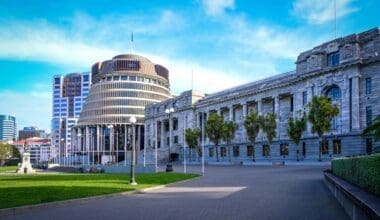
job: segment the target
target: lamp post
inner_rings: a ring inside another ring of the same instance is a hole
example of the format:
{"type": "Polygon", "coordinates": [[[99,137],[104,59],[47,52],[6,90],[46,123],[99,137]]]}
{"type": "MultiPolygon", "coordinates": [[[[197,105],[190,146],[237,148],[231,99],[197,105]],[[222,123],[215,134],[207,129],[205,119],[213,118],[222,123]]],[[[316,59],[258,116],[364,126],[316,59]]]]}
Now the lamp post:
{"type": "Polygon", "coordinates": [[[111,149],[113,149],[113,135],[112,131],[113,125],[109,125],[106,127],[110,130],[109,139],[109,148],[110,146],[109,153],[110,157],[109,159],[109,163],[112,162],[110,163],[114,162],[110,160],[112,159],[111,149]]]}
{"type": "Polygon", "coordinates": [[[170,109],[166,109],[165,112],[168,116],[169,120],[169,139],[168,154],[169,152],[168,159],[168,163],[166,168],[166,172],[172,172],[173,170],[173,168],[171,162],[171,143],[172,133],[171,129],[172,130],[170,125],[171,123],[171,116],[174,111],[174,109],[172,106],[170,109]]]}
{"type": "MultiPolygon", "coordinates": [[[[65,145],[64,140],[66,139],[62,138],[61,139],[61,144],[60,148],[62,148],[60,151],[60,162],[61,160],[61,155],[65,153],[61,151],[64,150],[65,146],[63,145],[65,145]]],[[[63,163],[63,165],[66,166],[66,165],[65,161],[66,163],[65,158],[64,156],[63,160],[64,158],[63,163]]]]}
{"type": "Polygon", "coordinates": [[[130,185],[137,185],[137,182],[135,180],[135,125],[137,120],[136,119],[133,115],[129,120],[132,126],[132,143],[131,158],[130,175],[130,185]]]}

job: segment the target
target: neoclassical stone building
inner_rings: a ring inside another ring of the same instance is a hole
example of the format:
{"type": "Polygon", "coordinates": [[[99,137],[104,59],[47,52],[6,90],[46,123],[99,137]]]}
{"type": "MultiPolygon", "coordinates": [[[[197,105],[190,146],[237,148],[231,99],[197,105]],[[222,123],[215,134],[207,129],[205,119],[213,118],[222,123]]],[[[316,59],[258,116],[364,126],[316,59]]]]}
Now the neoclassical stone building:
{"type": "MultiPolygon", "coordinates": [[[[212,94],[206,94],[196,91],[187,91],[176,97],[154,104],[147,105],[145,109],[145,140],[146,160],[155,162],[157,152],[157,160],[161,162],[168,159],[169,150],[172,158],[182,160],[184,149],[188,148],[184,140],[184,129],[197,127],[201,129],[211,112],[216,112],[224,116],[224,120],[231,120],[237,123],[239,127],[235,137],[230,146],[222,142],[218,151],[220,161],[239,163],[252,160],[253,146],[255,150],[255,156],[257,161],[284,159],[289,160],[318,160],[318,140],[315,134],[311,134],[311,127],[309,123],[298,148],[287,136],[287,128],[288,118],[295,115],[298,110],[303,110],[312,97],[324,95],[330,97],[340,110],[340,114],[332,121],[332,131],[325,134],[327,140],[322,146],[322,160],[328,160],[335,157],[357,154],[364,154],[380,143],[374,143],[371,138],[364,139],[360,137],[361,132],[374,117],[380,113],[380,29],[376,28],[359,34],[354,34],[327,42],[299,54],[296,63],[296,70],[271,77],[212,94]],[[262,115],[272,112],[277,115],[277,136],[269,148],[264,135],[260,132],[254,147],[247,139],[243,124],[244,119],[250,111],[255,111],[262,115]],[[168,114],[164,110],[174,108],[174,112],[168,114]]],[[[205,160],[211,162],[216,160],[215,146],[206,137],[205,142],[205,160]]]]}

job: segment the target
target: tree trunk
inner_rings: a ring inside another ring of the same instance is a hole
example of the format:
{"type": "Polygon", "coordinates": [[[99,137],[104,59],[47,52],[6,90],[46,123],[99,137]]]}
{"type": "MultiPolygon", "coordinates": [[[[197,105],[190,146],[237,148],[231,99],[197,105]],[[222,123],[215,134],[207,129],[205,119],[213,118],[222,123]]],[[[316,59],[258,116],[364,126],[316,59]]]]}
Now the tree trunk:
{"type": "Polygon", "coordinates": [[[252,151],[253,151],[252,154],[253,152],[252,159],[254,163],[255,161],[255,143],[251,143],[253,144],[253,148],[252,151]]]}
{"type": "Polygon", "coordinates": [[[217,144],[215,147],[216,151],[216,157],[218,163],[219,161],[218,148],[217,144]]]}
{"type": "Polygon", "coordinates": [[[319,156],[318,161],[322,162],[320,161],[322,161],[321,156],[321,148],[322,140],[323,140],[321,136],[319,138],[319,156]]]}

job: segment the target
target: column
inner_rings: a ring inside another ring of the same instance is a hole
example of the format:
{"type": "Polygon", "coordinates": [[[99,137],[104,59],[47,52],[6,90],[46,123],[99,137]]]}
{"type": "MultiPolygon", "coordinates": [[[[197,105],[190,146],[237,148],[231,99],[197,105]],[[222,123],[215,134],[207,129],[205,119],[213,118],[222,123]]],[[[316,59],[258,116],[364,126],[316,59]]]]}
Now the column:
{"type": "Polygon", "coordinates": [[[162,149],[165,145],[164,146],[165,141],[164,136],[164,120],[161,120],[161,147],[162,149]]]}
{"type": "Polygon", "coordinates": [[[275,102],[274,105],[274,112],[276,115],[276,121],[277,127],[276,131],[278,139],[280,139],[280,116],[281,118],[280,111],[280,98],[278,94],[276,97],[275,95],[274,102],[275,102]]]}
{"type": "Polygon", "coordinates": [[[229,108],[229,120],[231,121],[235,121],[233,119],[234,107],[231,105],[229,108]]]}
{"type": "Polygon", "coordinates": [[[247,111],[248,112],[247,108],[247,104],[245,103],[240,104],[242,105],[243,117],[244,119],[247,115],[247,111]]]}
{"type": "MultiPolygon", "coordinates": [[[[307,89],[307,103],[310,103],[312,101],[313,93],[313,87],[311,86],[310,85],[307,89]]],[[[311,127],[312,127],[311,123],[307,120],[307,134],[308,132],[309,136],[312,136],[311,127]]]]}
{"type": "Polygon", "coordinates": [[[352,124],[351,130],[357,131],[360,130],[360,118],[359,99],[359,76],[357,75],[352,78],[352,82],[351,101],[351,126],[352,124]]]}
{"type": "MultiPolygon", "coordinates": [[[[90,131],[88,126],[85,126],[85,149],[87,157],[88,160],[89,158],[89,154],[88,154],[90,143],[90,131]]],[[[87,161],[88,163],[89,165],[89,160],[87,161]]]]}
{"type": "Polygon", "coordinates": [[[99,157],[100,155],[100,126],[98,125],[96,125],[97,144],[96,143],[97,153],[97,159],[96,161],[99,165],[100,161],[99,157]]]}
{"type": "Polygon", "coordinates": [[[172,148],[170,149],[172,154],[172,150],[173,150],[172,147],[173,147],[172,142],[172,137],[173,133],[172,135],[173,127],[173,121],[172,117],[173,117],[172,115],[169,119],[169,146],[167,147],[172,148]]]}
{"type": "Polygon", "coordinates": [[[263,115],[262,108],[262,101],[261,97],[258,101],[257,99],[257,111],[258,115],[263,115]]]}
{"type": "Polygon", "coordinates": [[[127,126],[125,123],[124,128],[124,166],[127,166],[126,162],[127,160],[127,149],[128,137],[127,126]]]}
{"type": "Polygon", "coordinates": [[[137,125],[136,128],[137,126],[137,138],[136,142],[137,140],[136,149],[136,161],[138,161],[139,152],[141,149],[141,125],[137,125]]]}

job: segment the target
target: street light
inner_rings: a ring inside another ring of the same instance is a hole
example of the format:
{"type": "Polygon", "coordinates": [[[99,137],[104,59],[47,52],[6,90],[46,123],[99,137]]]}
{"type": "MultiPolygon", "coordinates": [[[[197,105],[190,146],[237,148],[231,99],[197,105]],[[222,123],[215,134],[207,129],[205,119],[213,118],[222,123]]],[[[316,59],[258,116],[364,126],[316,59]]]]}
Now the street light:
{"type": "Polygon", "coordinates": [[[133,115],[129,120],[132,126],[132,145],[131,158],[130,175],[130,185],[137,185],[137,182],[135,180],[135,125],[137,120],[136,119],[133,115]]]}
{"type": "Polygon", "coordinates": [[[168,116],[169,120],[169,145],[168,154],[169,152],[168,163],[166,168],[166,172],[172,172],[173,170],[173,168],[171,162],[171,143],[172,133],[170,124],[171,118],[172,113],[174,112],[174,108],[172,106],[170,109],[166,109],[165,112],[168,116]]]}
{"type": "Polygon", "coordinates": [[[111,163],[113,162],[112,154],[111,149],[113,150],[113,135],[112,131],[113,125],[109,125],[106,127],[110,130],[109,139],[109,143],[110,147],[109,151],[111,163]]]}

